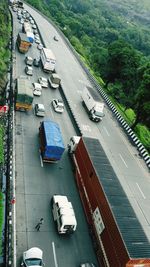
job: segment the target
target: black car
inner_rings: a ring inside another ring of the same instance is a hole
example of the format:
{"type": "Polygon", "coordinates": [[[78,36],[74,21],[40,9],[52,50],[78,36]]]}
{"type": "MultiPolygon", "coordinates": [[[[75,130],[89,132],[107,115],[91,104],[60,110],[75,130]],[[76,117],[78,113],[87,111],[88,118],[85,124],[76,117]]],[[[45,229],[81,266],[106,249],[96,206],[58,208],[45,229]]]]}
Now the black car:
{"type": "Polygon", "coordinates": [[[40,59],[39,58],[35,58],[33,61],[33,65],[37,67],[41,66],[40,65],[40,59]]]}

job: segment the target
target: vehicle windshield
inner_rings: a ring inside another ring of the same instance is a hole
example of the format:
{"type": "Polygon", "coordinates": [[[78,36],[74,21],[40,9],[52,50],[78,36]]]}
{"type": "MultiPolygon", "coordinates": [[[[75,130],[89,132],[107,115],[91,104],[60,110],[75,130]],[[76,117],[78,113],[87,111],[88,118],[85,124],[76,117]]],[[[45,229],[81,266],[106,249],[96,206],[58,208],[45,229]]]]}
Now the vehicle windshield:
{"type": "Polygon", "coordinates": [[[95,113],[94,111],[95,116],[102,117],[103,115],[103,113],[101,112],[96,111],[95,113]]]}
{"type": "Polygon", "coordinates": [[[29,259],[25,260],[26,265],[29,266],[42,266],[42,260],[41,259],[31,258],[33,259],[29,259]]]}
{"type": "Polygon", "coordinates": [[[59,84],[60,83],[60,79],[58,78],[53,78],[52,76],[52,83],[57,84],[59,84]]]}

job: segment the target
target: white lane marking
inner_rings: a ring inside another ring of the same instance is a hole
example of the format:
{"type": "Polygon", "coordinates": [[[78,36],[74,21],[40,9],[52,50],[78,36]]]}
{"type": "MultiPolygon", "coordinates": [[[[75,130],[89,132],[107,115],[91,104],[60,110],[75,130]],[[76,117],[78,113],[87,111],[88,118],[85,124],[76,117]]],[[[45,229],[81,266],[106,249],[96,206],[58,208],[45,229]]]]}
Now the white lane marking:
{"type": "Polygon", "coordinates": [[[138,183],[136,183],[137,186],[143,198],[146,199],[146,198],[138,183]]]}
{"type": "Polygon", "coordinates": [[[126,167],[128,168],[128,167],[125,161],[121,155],[120,153],[119,155],[120,157],[126,167]]]}
{"type": "Polygon", "coordinates": [[[82,84],[87,85],[85,86],[89,86],[87,82],[87,81],[79,79],[78,81],[82,84]]]}
{"type": "Polygon", "coordinates": [[[82,125],[83,130],[86,131],[91,132],[91,129],[89,125],[82,125]]]}
{"type": "Polygon", "coordinates": [[[58,266],[56,255],[55,245],[53,241],[52,243],[52,247],[53,251],[54,261],[55,267],[59,267],[58,266]]]}
{"type": "MultiPolygon", "coordinates": [[[[43,167],[43,160],[42,159],[41,153],[40,153],[40,162],[41,162],[41,167],[43,167]]],[[[40,152],[40,151],[39,151],[40,152]]]]}
{"type": "Polygon", "coordinates": [[[107,129],[105,128],[107,127],[103,127],[107,135],[110,136],[110,135],[107,129]]]}

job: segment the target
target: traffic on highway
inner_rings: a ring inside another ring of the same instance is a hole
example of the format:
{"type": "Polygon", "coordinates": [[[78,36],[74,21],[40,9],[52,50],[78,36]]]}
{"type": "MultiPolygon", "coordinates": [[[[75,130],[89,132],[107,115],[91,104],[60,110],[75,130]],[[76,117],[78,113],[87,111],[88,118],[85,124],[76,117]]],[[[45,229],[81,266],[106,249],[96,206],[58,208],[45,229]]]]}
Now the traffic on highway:
{"type": "Polygon", "coordinates": [[[117,267],[122,266],[139,266],[142,257],[142,267],[148,267],[150,255],[148,248],[150,248],[150,215],[147,211],[150,205],[149,194],[150,188],[148,170],[141,158],[137,157],[136,149],[129,142],[121,128],[102,98],[93,88],[86,74],[67,45],[63,37],[47,19],[31,7],[25,4],[23,8],[18,7],[11,9],[13,20],[14,53],[13,72],[15,100],[14,106],[15,110],[15,156],[16,220],[16,257],[17,265],[28,266],[34,265],[41,266],[67,267],[74,266],[84,267],[105,266],[117,267]],[[131,232],[140,233],[140,237],[131,234],[125,235],[122,226],[126,220],[131,232]],[[107,221],[111,221],[110,231],[107,221]],[[37,259],[34,264],[31,259],[37,259]],[[134,226],[130,227],[134,220],[134,226]],[[116,246],[115,237],[118,242],[116,246]],[[130,248],[134,244],[135,248],[130,248]]]}

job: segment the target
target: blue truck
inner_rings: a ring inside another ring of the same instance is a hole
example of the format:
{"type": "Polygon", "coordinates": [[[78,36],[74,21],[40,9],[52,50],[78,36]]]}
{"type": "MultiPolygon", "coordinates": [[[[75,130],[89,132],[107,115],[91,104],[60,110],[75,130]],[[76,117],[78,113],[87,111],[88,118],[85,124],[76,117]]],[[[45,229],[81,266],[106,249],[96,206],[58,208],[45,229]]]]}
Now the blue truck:
{"type": "Polygon", "coordinates": [[[45,120],[47,121],[42,121],[40,124],[39,130],[40,146],[40,151],[43,162],[47,162],[54,163],[58,162],[60,160],[65,149],[63,141],[61,132],[58,124],[57,123],[50,120],[45,120]]]}

